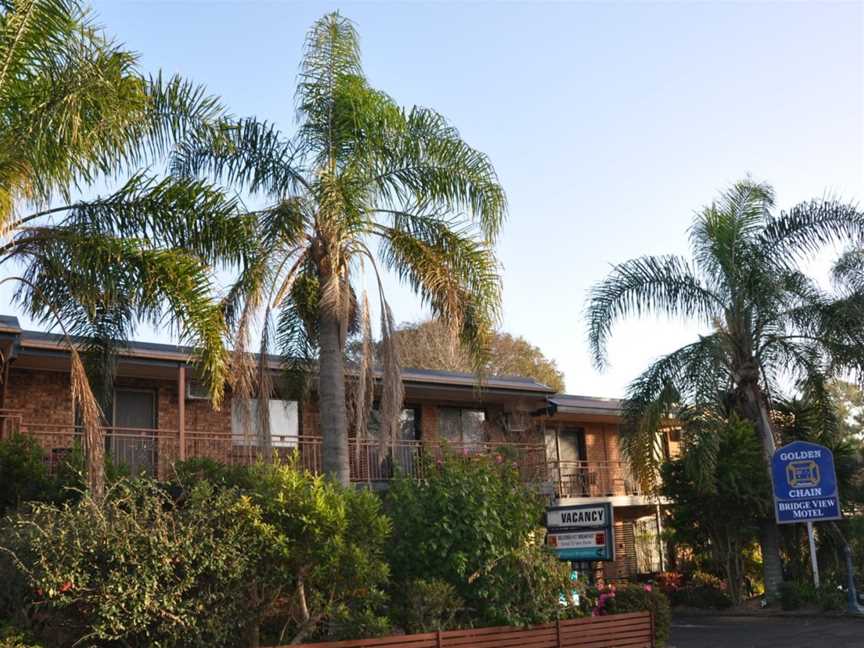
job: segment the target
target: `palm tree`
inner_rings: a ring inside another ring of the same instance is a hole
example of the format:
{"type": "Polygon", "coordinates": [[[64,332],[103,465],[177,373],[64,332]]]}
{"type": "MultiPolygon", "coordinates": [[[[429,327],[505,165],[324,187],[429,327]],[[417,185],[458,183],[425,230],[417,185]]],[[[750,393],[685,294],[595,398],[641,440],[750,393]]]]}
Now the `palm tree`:
{"type": "MultiPolygon", "coordinates": [[[[135,56],[104,36],[85,8],[75,0],[6,0],[0,6],[0,232],[0,261],[5,279],[19,285],[15,298],[34,319],[84,339],[87,352],[108,375],[102,384],[110,384],[116,349],[142,320],[175,327],[183,339],[198,349],[203,372],[209,376],[213,399],[219,402],[227,373],[227,359],[223,346],[224,319],[211,297],[212,265],[238,261],[247,216],[241,214],[235,201],[205,183],[173,179],[162,180],[138,170],[157,158],[187,132],[224,116],[221,105],[201,89],[179,78],[145,77],[138,70],[135,56]],[[116,192],[90,200],[75,199],[87,189],[118,174],[128,178],[116,192]]],[[[84,424],[90,486],[98,498],[102,488],[101,413],[76,348],[72,348],[73,393],[84,424]]]]}
{"type": "MultiPolygon", "coordinates": [[[[238,354],[247,348],[252,317],[262,313],[262,356],[274,342],[285,359],[317,356],[324,473],[345,484],[349,479],[345,362],[346,337],[356,329],[368,340],[371,333],[366,298],[357,283],[366,270],[379,293],[385,354],[381,407],[384,427],[391,429],[402,408],[397,355],[390,341],[394,319],[380,289],[380,270],[389,269],[414,289],[427,304],[473,352],[479,368],[498,317],[500,294],[498,266],[492,247],[506,213],[505,195],[488,158],[467,145],[441,115],[424,108],[402,109],[387,95],[370,87],[362,71],[357,33],[351,22],[335,12],[319,19],[308,34],[296,95],[299,127],[290,139],[268,123],[246,118],[194,134],[177,151],[173,167],[178,178],[208,176],[233,183],[239,189],[267,197],[270,207],[259,216],[256,237],[260,252],[251,260],[225,301],[225,314],[235,330],[238,354]]],[[[372,381],[367,362],[354,369],[357,392],[354,427],[362,435],[372,381]]],[[[249,369],[234,383],[238,393],[258,393],[262,399],[270,395],[268,385],[251,386],[253,371],[249,369]]],[[[242,355],[234,365],[242,369],[242,355]]],[[[267,408],[258,408],[265,419],[267,408]]]]}
{"type": "MultiPolygon", "coordinates": [[[[727,406],[754,425],[759,434],[766,460],[770,460],[778,436],[771,419],[772,400],[783,384],[821,380],[824,376],[844,370],[861,374],[864,367],[860,298],[851,292],[835,295],[826,293],[800,270],[800,263],[826,244],[864,239],[864,217],[855,207],[832,200],[814,200],[775,215],[773,189],[749,179],[734,184],[713,203],[698,213],[690,230],[692,261],[676,256],[643,256],[615,266],[607,277],[591,289],[587,310],[590,346],[598,369],[606,365],[606,346],[616,320],[652,311],[672,317],[690,318],[712,330],[693,342],[657,360],[629,386],[625,406],[626,424],[622,433],[623,447],[638,474],[650,480],[661,458],[657,433],[664,418],[682,407],[695,410],[710,439],[711,421],[721,421],[727,406]]],[[[776,596],[782,576],[775,525],[766,519],[761,531],[767,592],[776,596]]]]}

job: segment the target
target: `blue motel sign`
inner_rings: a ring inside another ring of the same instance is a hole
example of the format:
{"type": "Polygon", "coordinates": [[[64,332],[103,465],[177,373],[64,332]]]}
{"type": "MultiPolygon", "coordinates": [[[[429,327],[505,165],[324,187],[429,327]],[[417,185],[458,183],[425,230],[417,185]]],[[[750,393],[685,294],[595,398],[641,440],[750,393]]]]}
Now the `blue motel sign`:
{"type": "Polygon", "coordinates": [[[801,441],[796,441],[780,448],[774,452],[771,469],[776,519],[779,524],[790,523],[800,523],[837,520],[842,518],[840,507],[833,456],[829,449],[817,444],[801,441]]]}

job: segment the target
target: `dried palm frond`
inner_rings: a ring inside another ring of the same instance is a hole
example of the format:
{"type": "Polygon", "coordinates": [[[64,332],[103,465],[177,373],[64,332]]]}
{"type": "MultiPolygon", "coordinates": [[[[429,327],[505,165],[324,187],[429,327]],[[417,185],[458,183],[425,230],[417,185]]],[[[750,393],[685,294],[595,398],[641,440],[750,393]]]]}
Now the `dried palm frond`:
{"type": "Polygon", "coordinates": [[[404,386],[401,379],[401,369],[399,359],[398,346],[394,335],[395,324],[392,312],[386,300],[382,296],[381,303],[381,361],[382,379],[380,405],[381,431],[381,446],[382,452],[395,443],[401,420],[404,395],[404,386]]]}

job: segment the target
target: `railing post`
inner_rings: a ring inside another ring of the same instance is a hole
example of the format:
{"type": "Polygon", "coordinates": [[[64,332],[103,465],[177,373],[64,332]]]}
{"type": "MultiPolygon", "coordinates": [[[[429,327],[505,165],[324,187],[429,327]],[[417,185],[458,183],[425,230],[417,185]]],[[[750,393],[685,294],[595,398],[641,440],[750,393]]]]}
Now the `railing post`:
{"type": "Polygon", "coordinates": [[[178,388],[178,441],[179,445],[178,452],[178,457],[180,461],[186,460],[186,442],[185,419],[186,369],[185,365],[181,364],[178,369],[178,376],[177,380],[178,388]]]}
{"type": "Polygon", "coordinates": [[[562,648],[561,637],[561,623],[560,619],[556,619],[556,648],[562,648]]]}
{"type": "Polygon", "coordinates": [[[436,634],[436,644],[437,648],[443,648],[443,642],[442,631],[439,629],[436,634]]]}

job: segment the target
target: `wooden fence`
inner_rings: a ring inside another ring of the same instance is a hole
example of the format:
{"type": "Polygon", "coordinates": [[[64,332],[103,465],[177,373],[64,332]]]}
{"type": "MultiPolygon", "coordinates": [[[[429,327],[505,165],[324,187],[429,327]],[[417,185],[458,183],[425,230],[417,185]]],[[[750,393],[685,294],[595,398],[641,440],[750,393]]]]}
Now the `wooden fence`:
{"type": "Polygon", "coordinates": [[[303,644],[295,645],[294,648],[351,648],[466,648],[473,647],[492,648],[652,648],[654,644],[653,618],[649,612],[638,612],[567,620],[527,628],[497,627],[447,631],[366,639],[303,644]]]}

